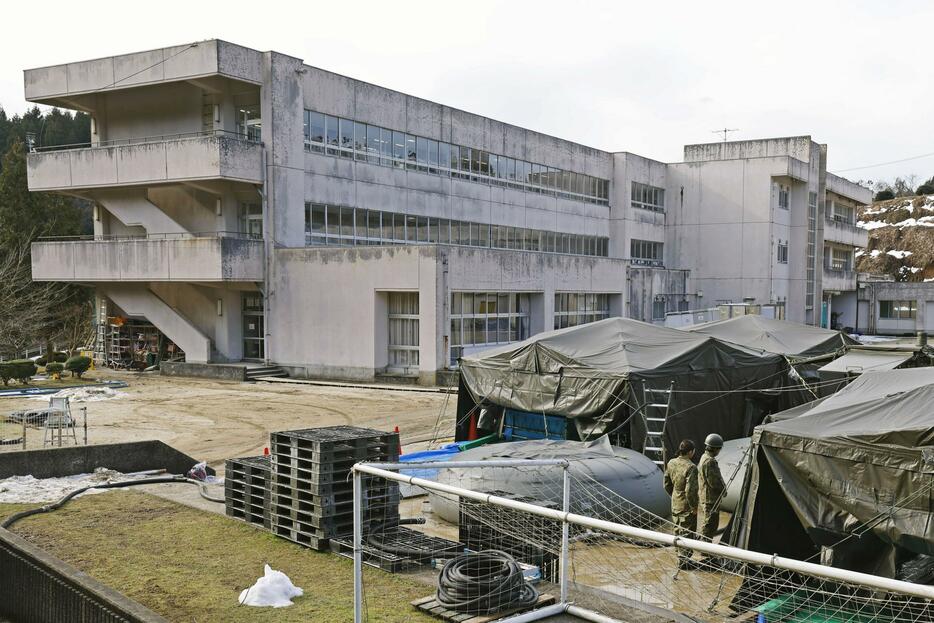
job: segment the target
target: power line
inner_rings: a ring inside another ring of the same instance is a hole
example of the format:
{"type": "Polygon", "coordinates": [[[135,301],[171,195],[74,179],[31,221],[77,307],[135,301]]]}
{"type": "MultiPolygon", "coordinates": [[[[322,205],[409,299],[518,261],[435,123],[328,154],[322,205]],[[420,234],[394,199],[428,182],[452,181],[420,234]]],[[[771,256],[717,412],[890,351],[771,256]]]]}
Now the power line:
{"type": "Polygon", "coordinates": [[[924,154],[901,159],[870,165],[867,165],[842,169],[837,169],[831,172],[836,173],[867,169],[916,160],[934,156],[934,152],[924,154]]]}

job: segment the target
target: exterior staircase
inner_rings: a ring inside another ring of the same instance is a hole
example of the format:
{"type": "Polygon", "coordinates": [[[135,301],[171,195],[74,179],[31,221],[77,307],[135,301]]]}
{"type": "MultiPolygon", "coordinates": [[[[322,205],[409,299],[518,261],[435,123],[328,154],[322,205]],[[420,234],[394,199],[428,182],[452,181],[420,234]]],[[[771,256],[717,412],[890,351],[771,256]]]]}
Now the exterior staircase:
{"type": "Polygon", "coordinates": [[[288,372],[277,366],[262,366],[258,367],[246,367],[246,381],[255,381],[270,377],[279,378],[289,377],[288,372]]]}

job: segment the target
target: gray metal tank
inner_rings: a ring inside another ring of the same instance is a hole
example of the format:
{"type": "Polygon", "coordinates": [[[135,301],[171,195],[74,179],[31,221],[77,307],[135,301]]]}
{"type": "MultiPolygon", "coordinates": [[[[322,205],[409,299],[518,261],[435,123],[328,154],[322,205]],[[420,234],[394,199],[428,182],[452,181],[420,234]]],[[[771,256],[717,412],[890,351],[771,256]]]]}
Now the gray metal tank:
{"type": "MultiPolygon", "coordinates": [[[[606,437],[590,442],[538,440],[492,444],[465,451],[453,457],[454,461],[480,461],[496,459],[566,459],[570,461],[570,473],[576,477],[572,482],[570,511],[598,518],[646,526],[656,524],[659,517],[670,517],[670,497],[663,491],[663,474],[650,459],[630,449],[612,446],[606,437]]],[[[476,491],[500,491],[532,499],[539,503],[562,506],[563,471],[561,467],[516,468],[510,467],[439,469],[438,481],[476,491]]],[[[430,499],[434,512],[443,519],[452,523],[458,523],[458,502],[455,497],[431,492],[430,499]]]]}

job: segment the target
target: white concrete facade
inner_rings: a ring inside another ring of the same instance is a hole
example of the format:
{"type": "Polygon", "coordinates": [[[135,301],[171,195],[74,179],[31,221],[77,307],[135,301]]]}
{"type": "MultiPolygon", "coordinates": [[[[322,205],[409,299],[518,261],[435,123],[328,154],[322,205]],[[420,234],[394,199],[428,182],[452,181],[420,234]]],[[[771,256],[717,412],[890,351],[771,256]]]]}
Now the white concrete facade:
{"type": "Polygon", "coordinates": [[[666,314],[724,301],[785,302],[789,319],[816,322],[822,295],[821,257],[826,242],[844,250],[866,242],[844,222],[850,204],[868,201],[868,191],[826,172],[826,148],[805,137],[685,147],[684,163],[668,164],[629,153],[601,151],[308,66],[298,58],[213,41],[25,71],[26,97],[31,101],[87,111],[93,118],[90,144],[38,150],[28,158],[29,189],[74,194],[95,202],[95,240],[41,241],[33,248],[34,279],[86,282],[125,313],[146,317],[180,345],[190,361],[239,361],[246,353],[242,336],[256,325],[240,314],[241,302],[262,295],[263,358],[299,375],[367,379],[389,372],[433,382],[458,353],[613,314],[659,323],[666,314]],[[831,190],[841,217],[825,226],[821,210],[831,190]],[[788,245],[787,264],[775,261],[779,243],[788,245]],[[806,265],[809,222],[814,254],[806,265]],[[809,221],[809,198],[819,200],[809,221]]]}

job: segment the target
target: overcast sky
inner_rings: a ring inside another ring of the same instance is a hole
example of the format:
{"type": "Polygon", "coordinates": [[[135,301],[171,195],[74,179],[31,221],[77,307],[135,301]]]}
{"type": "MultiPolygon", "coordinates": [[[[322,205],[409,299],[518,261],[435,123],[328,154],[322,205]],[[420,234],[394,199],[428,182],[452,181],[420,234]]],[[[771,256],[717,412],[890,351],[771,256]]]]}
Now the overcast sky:
{"type": "MultiPolygon", "coordinates": [[[[511,1],[507,2],[376,2],[170,1],[153,2],[17,3],[3,5],[4,33],[0,43],[0,104],[10,113],[24,112],[22,69],[216,38],[299,57],[309,64],[487,116],[607,150],[626,150],[664,161],[680,161],[684,144],[718,140],[714,128],[737,128],[730,140],[805,134],[829,144],[828,169],[838,171],[934,153],[934,67],[930,34],[934,25],[934,3],[890,1],[676,2],[511,1]]],[[[852,179],[878,179],[913,173],[924,179],[934,174],[934,155],[902,163],[842,172],[852,179]]]]}

